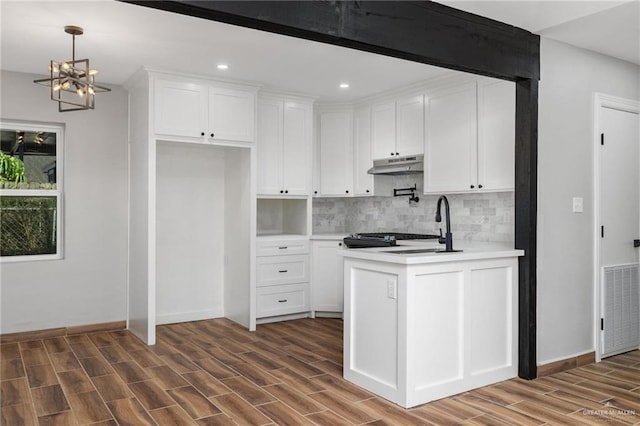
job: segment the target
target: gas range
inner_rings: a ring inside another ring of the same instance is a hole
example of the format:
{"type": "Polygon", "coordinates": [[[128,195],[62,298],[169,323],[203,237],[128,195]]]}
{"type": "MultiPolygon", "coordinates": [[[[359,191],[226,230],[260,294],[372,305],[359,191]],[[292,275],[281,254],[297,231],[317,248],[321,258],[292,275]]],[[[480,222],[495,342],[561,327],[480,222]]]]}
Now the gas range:
{"type": "Polygon", "coordinates": [[[375,233],[358,233],[352,234],[344,238],[343,243],[349,248],[383,247],[394,246],[398,240],[432,239],[436,239],[440,237],[439,235],[429,234],[416,234],[408,233],[386,232],[377,232],[375,233]]]}

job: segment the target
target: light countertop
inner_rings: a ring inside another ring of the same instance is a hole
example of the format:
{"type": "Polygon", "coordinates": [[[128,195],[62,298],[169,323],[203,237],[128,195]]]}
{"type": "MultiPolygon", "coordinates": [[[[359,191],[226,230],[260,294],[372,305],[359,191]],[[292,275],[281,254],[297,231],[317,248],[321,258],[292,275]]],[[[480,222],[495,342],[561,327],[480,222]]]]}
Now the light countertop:
{"type": "Polygon", "coordinates": [[[445,247],[434,241],[412,240],[410,241],[399,241],[397,246],[387,247],[361,248],[353,249],[345,248],[338,251],[338,255],[348,258],[352,258],[390,263],[411,265],[476,260],[524,256],[524,250],[513,249],[513,244],[479,242],[460,240],[454,240],[453,248],[461,252],[444,253],[431,252],[423,253],[396,253],[404,250],[441,249],[445,247]]]}

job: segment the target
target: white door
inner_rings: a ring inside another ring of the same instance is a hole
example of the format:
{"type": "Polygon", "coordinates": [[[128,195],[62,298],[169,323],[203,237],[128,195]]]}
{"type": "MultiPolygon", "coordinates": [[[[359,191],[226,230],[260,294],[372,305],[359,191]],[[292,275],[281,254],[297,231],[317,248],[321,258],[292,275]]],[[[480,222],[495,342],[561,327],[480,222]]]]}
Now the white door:
{"type": "Polygon", "coordinates": [[[374,105],[372,108],[371,132],[372,156],[373,159],[379,159],[388,158],[396,155],[396,106],[394,101],[382,104],[374,105]]]}
{"type": "Polygon", "coordinates": [[[373,195],[373,188],[374,182],[373,175],[366,173],[373,165],[371,154],[371,107],[364,107],[356,110],[354,116],[354,195],[373,195]]]}
{"type": "Polygon", "coordinates": [[[352,196],[353,176],[352,151],[352,110],[346,111],[324,112],[320,114],[320,190],[322,196],[352,196]]]}
{"type": "Polygon", "coordinates": [[[287,101],[284,104],[283,158],[283,187],[286,194],[293,195],[308,195],[310,191],[311,172],[312,126],[312,108],[310,104],[297,102],[287,101]]]}
{"type": "Polygon", "coordinates": [[[161,80],[156,80],[155,85],[154,120],[155,134],[189,137],[204,137],[207,129],[206,122],[207,100],[207,88],[198,84],[161,80]]]}
{"type": "Polygon", "coordinates": [[[639,307],[640,302],[638,276],[638,248],[634,248],[634,240],[640,239],[640,156],[639,117],[637,113],[600,106],[600,127],[601,137],[600,154],[600,175],[599,199],[601,228],[600,233],[600,256],[601,304],[602,356],[607,356],[637,348],[640,344],[639,330],[640,326],[639,307]]]}
{"type": "Polygon", "coordinates": [[[507,81],[496,82],[479,84],[478,89],[478,188],[486,191],[507,190],[514,190],[515,162],[515,83],[507,81]]]}
{"type": "Polygon", "coordinates": [[[396,125],[396,150],[400,156],[415,155],[424,153],[424,95],[419,95],[403,99],[397,101],[397,105],[396,116],[397,120],[396,125]]]}
{"type": "Polygon", "coordinates": [[[477,190],[477,129],[476,86],[474,82],[457,87],[451,90],[433,94],[428,97],[427,111],[424,177],[424,193],[464,192],[477,190]]]}
{"type": "Polygon", "coordinates": [[[222,88],[217,88],[211,87],[209,91],[209,133],[207,136],[213,140],[223,140],[249,142],[253,142],[255,137],[254,132],[255,125],[254,121],[255,113],[255,106],[256,102],[254,93],[246,91],[222,88]]]}
{"type": "Polygon", "coordinates": [[[336,254],[343,244],[341,240],[333,241],[312,241],[312,298],[313,302],[312,310],[323,312],[342,312],[343,308],[343,286],[342,267],[343,259],[336,254]]]}
{"type": "Polygon", "coordinates": [[[257,155],[257,193],[263,195],[276,195],[283,190],[282,178],[283,174],[283,104],[281,100],[264,99],[260,99],[258,106],[258,132],[257,155]]]}

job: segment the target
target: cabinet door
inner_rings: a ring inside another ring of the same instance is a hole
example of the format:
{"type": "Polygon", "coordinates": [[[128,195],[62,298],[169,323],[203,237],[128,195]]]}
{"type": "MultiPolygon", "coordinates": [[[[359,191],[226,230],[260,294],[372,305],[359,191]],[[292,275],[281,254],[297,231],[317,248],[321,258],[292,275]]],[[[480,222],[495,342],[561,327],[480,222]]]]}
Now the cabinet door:
{"type": "Polygon", "coordinates": [[[424,96],[421,95],[403,99],[397,101],[396,106],[397,121],[396,138],[396,149],[400,156],[415,155],[424,153],[424,96]]]}
{"type": "Polygon", "coordinates": [[[396,107],[395,102],[390,102],[372,106],[372,125],[371,129],[372,151],[372,159],[388,158],[396,155],[396,107]]]}
{"type": "Polygon", "coordinates": [[[337,252],[342,246],[342,241],[312,241],[312,276],[311,280],[312,290],[312,310],[316,311],[331,312],[343,312],[343,277],[342,258],[337,256],[337,252]]]}
{"type": "Polygon", "coordinates": [[[285,101],[284,106],[283,160],[283,187],[286,193],[290,195],[308,195],[310,192],[311,170],[312,165],[311,160],[312,138],[312,106],[308,104],[297,102],[285,101]]]}
{"type": "Polygon", "coordinates": [[[320,134],[320,195],[329,196],[341,195],[339,196],[352,195],[353,175],[352,150],[352,110],[325,112],[320,114],[319,130],[320,134]]]}
{"type": "Polygon", "coordinates": [[[477,190],[477,128],[476,105],[476,86],[475,82],[444,92],[429,96],[426,127],[427,133],[425,152],[424,188],[425,193],[460,192],[477,190]]]}
{"type": "Polygon", "coordinates": [[[209,132],[208,137],[214,140],[223,140],[247,142],[253,142],[255,137],[254,135],[255,123],[254,125],[256,97],[254,93],[240,90],[223,88],[211,87],[209,97],[209,132]]]}
{"type": "Polygon", "coordinates": [[[478,88],[478,184],[482,186],[482,190],[510,190],[514,189],[515,147],[515,83],[505,81],[489,84],[480,84],[478,88]]]}
{"type": "Polygon", "coordinates": [[[156,134],[186,137],[197,137],[202,138],[207,130],[206,120],[207,108],[207,88],[198,84],[160,80],[156,80],[154,95],[154,125],[156,134]]]}
{"type": "Polygon", "coordinates": [[[354,119],[354,195],[373,195],[373,186],[374,182],[373,175],[366,173],[372,167],[371,148],[371,107],[366,107],[355,110],[354,119]]]}
{"type": "Polygon", "coordinates": [[[283,102],[279,100],[265,99],[260,99],[258,105],[258,132],[257,155],[257,190],[258,194],[269,195],[279,194],[283,189],[283,184],[282,180],[283,172],[283,102]]]}

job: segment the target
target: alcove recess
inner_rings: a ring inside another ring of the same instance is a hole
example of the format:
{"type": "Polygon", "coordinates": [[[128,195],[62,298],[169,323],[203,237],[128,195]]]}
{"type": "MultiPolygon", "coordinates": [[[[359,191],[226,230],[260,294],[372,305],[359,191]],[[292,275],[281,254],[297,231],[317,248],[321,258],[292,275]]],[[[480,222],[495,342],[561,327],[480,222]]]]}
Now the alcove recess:
{"type": "Polygon", "coordinates": [[[257,236],[295,235],[304,236],[308,235],[309,227],[309,204],[308,199],[285,199],[259,198],[257,201],[257,236]]]}

